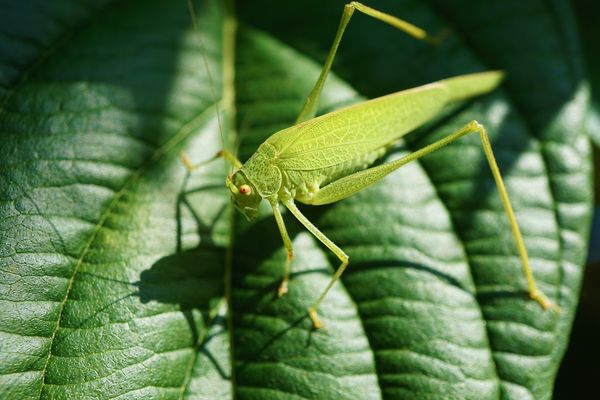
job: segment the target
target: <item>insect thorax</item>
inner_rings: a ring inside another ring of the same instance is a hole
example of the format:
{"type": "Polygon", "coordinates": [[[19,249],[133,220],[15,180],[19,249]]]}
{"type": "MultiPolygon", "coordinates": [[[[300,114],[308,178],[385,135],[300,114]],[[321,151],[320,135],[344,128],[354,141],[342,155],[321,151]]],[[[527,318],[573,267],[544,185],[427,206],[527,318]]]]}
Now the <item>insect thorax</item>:
{"type": "Polygon", "coordinates": [[[258,191],[263,198],[271,196],[278,192],[282,183],[282,177],[279,168],[273,165],[273,161],[276,156],[276,149],[271,145],[267,143],[263,143],[247,162],[240,168],[244,173],[247,178],[258,191]]]}

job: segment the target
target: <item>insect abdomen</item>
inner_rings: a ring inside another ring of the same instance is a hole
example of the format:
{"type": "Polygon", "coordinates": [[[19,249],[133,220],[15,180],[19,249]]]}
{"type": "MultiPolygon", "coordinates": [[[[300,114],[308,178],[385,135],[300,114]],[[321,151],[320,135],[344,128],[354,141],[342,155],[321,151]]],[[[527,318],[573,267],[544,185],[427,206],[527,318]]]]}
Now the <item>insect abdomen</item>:
{"type": "Polygon", "coordinates": [[[314,196],[319,190],[322,187],[345,176],[366,168],[379,158],[385,154],[387,147],[381,147],[381,148],[337,165],[331,166],[324,168],[305,171],[293,170],[282,171],[284,176],[284,185],[292,197],[301,202],[307,204],[311,204],[314,196]]]}

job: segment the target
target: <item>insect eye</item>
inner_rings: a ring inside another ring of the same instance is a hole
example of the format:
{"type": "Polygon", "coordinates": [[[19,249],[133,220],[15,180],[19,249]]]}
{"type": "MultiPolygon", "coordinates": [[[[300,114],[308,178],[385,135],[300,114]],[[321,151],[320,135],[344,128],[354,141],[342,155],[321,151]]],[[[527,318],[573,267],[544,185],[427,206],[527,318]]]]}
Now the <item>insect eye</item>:
{"type": "Polygon", "coordinates": [[[239,192],[244,195],[247,195],[251,194],[252,190],[250,186],[246,184],[244,184],[239,187],[239,192]]]}

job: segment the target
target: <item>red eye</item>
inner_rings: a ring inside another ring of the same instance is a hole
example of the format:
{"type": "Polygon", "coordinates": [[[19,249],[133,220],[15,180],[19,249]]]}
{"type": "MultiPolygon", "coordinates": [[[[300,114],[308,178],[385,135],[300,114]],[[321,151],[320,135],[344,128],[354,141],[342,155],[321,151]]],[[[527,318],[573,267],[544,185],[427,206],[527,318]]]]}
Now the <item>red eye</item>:
{"type": "Polygon", "coordinates": [[[250,186],[246,184],[244,184],[239,187],[240,194],[247,195],[251,194],[252,190],[250,186]]]}

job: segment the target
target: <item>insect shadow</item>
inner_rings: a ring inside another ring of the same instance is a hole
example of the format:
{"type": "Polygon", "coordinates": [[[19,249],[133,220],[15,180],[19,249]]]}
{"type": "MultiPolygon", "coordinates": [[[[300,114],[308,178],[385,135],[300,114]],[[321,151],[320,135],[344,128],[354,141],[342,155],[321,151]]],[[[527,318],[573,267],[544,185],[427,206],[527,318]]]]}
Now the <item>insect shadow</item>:
{"type": "Polygon", "coordinates": [[[189,194],[211,189],[215,186],[197,187],[189,191],[185,191],[186,178],[177,197],[175,215],[177,219],[175,232],[176,236],[174,252],[159,259],[139,274],[139,279],[134,281],[104,276],[99,272],[79,271],[79,282],[105,288],[104,292],[110,293],[110,300],[94,309],[88,316],[81,316],[78,322],[70,324],[70,330],[61,332],[54,342],[55,347],[66,341],[78,330],[96,326],[115,310],[129,307],[128,302],[147,304],[153,302],[174,305],[181,312],[188,323],[194,348],[208,359],[223,379],[230,379],[229,368],[221,366],[218,362],[218,358],[212,355],[208,345],[214,339],[226,333],[225,318],[219,310],[224,300],[223,285],[225,250],[216,245],[209,237],[217,218],[222,214],[223,210],[218,211],[216,219],[207,224],[195,212],[188,198],[189,194]],[[196,247],[185,246],[183,238],[184,233],[183,220],[183,213],[195,223],[196,236],[201,238],[199,243],[196,247]]]}
{"type": "Polygon", "coordinates": [[[190,175],[186,174],[177,197],[175,208],[176,230],[175,228],[176,244],[175,252],[158,260],[149,268],[141,272],[139,281],[137,282],[139,299],[143,303],[156,302],[178,305],[189,325],[196,351],[205,356],[220,376],[224,379],[230,379],[229,367],[224,367],[211,352],[209,344],[212,340],[226,334],[226,317],[220,309],[224,301],[224,288],[223,283],[225,259],[225,249],[217,245],[212,238],[215,225],[227,208],[226,204],[220,207],[213,219],[207,223],[200,216],[190,200],[190,196],[223,187],[219,185],[204,185],[188,189],[190,175]],[[195,227],[194,232],[199,239],[199,243],[193,247],[185,244],[184,237],[185,233],[184,214],[190,217],[195,227]],[[202,322],[197,321],[194,310],[200,311],[202,322]]]}
{"type": "MultiPolygon", "coordinates": [[[[285,254],[280,237],[271,215],[267,215],[254,221],[252,224],[247,224],[236,212],[235,216],[242,228],[238,232],[234,246],[234,253],[232,273],[233,299],[234,319],[237,323],[245,313],[256,314],[271,314],[275,317],[285,319],[289,325],[283,332],[273,335],[273,340],[308,318],[305,307],[294,307],[294,313],[288,313],[284,316],[278,311],[278,307],[285,302],[292,303],[297,302],[304,305],[309,304],[309,300],[296,298],[300,291],[291,289],[289,293],[280,298],[277,291],[283,277],[283,271],[285,254]],[[260,278],[248,280],[247,276],[255,276],[260,278]]],[[[308,275],[319,274],[331,274],[331,268],[321,262],[317,265],[299,260],[293,264],[290,276],[292,282],[298,282],[298,278],[308,275]]],[[[301,225],[287,216],[285,222],[289,221],[288,232],[292,241],[296,241],[297,235],[306,233],[301,225]]]]}
{"type": "MultiPolygon", "coordinates": [[[[192,195],[202,196],[205,190],[224,189],[223,185],[206,185],[182,190],[177,203],[177,218],[178,252],[162,259],[141,274],[140,299],[144,302],[153,300],[178,304],[182,307],[208,308],[208,312],[203,314],[205,320],[209,321],[214,299],[223,299],[226,258],[225,249],[218,247],[211,238],[216,222],[228,208],[228,202],[223,205],[210,225],[205,224],[200,217],[192,195]],[[199,246],[189,250],[183,250],[183,215],[185,209],[193,217],[200,240],[199,246]]],[[[232,261],[232,300],[231,308],[236,311],[232,315],[234,327],[243,327],[247,315],[267,314],[288,299],[278,299],[277,290],[281,280],[279,268],[268,268],[269,279],[249,288],[245,279],[248,275],[261,274],[260,266],[272,260],[280,266],[281,241],[270,214],[249,225],[235,212],[236,223],[239,227],[232,251],[236,255],[232,261]]],[[[285,337],[287,333],[303,324],[307,327],[305,347],[310,346],[313,330],[304,307],[296,308],[297,312],[286,317],[287,326],[276,332],[262,332],[263,340],[256,357],[285,337]]],[[[218,363],[218,358],[211,353],[209,347],[209,342],[219,335],[226,334],[226,317],[219,316],[211,322],[214,327],[222,324],[222,329],[212,330],[202,341],[197,350],[208,359],[223,378],[229,379],[230,374],[218,363]]],[[[327,273],[328,269],[323,266],[293,271],[291,275],[292,279],[308,274],[317,273],[327,273]]],[[[290,226],[290,235],[293,239],[303,230],[300,225],[295,223],[290,226]]],[[[234,337],[233,352],[240,344],[239,338],[234,337]]],[[[194,320],[189,320],[190,326],[194,329],[194,320]]],[[[187,178],[182,187],[186,187],[188,183],[187,178]]]]}

